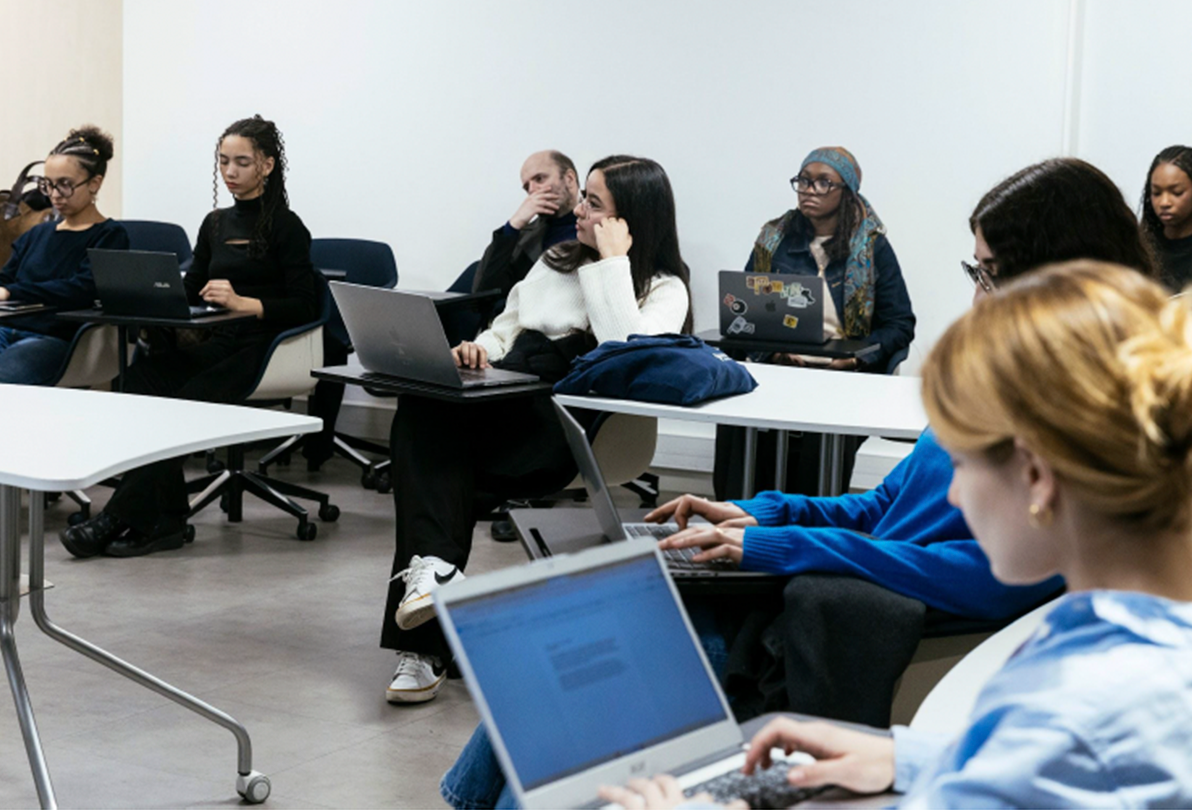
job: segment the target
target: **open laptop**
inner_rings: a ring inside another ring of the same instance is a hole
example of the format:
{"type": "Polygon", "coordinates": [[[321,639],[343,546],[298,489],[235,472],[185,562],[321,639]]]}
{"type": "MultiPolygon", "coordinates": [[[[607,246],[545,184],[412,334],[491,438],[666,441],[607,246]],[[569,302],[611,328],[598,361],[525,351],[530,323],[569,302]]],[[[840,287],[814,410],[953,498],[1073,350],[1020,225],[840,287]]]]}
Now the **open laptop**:
{"type": "Polygon", "coordinates": [[[753,807],[787,807],[814,792],[790,787],[784,777],[791,764],[810,762],[808,755],[774,753],[776,765],[749,778],[741,774],[746,742],[703,652],[654,543],[632,540],[490,573],[435,589],[433,596],[438,617],[510,785],[522,808],[597,807],[600,785],[622,785],[633,778],[671,772],[690,795],[706,790],[720,802],[742,797],[753,807]]]}
{"type": "Polygon", "coordinates": [[[819,344],[828,342],[824,330],[824,298],[826,291],[823,279],[817,276],[745,273],[738,271],[721,271],[719,275],[719,313],[720,335],[734,339],[819,344]]]}
{"type": "Polygon", "coordinates": [[[182,281],[183,277],[176,254],[171,252],[127,251],[92,248],[88,252],[99,300],[106,315],[177,319],[188,319],[224,313],[227,309],[214,305],[190,306],[182,281]]]}
{"type": "MultiPolygon", "coordinates": [[[[604,537],[608,541],[649,538],[656,542],[679,531],[678,524],[629,523],[621,520],[584,429],[565,407],[552,400],[604,537]]],[[[672,576],[679,579],[698,578],[724,578],[742,580],[770,580],[775,575],[764,572],[743,571],[730,561],[723,559],[712,561],[696,562],[692,559],[700,550],[692,548],[666,550],[662,552],[672,576]]],[[[543,542],[550,551],[550,539],[544,536],[543,542]]]]}
{"type": "Polygon", "coordinates": [[[330,288],[354,349],[361,363],[368,372],[386,377],[417,381],[450,388],[460,389],[536,382],[539,378],[534,375],[492,368],[470,369],[457,367],[434,302],[429,296],[401,291],[332,281],[330,288]]]}

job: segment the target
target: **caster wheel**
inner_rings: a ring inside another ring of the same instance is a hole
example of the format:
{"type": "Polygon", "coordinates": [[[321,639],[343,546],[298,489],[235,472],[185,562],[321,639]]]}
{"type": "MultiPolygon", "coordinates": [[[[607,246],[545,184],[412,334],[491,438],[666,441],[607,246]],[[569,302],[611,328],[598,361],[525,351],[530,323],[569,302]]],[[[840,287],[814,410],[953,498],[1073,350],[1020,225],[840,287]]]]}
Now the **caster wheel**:
{"type": "Polygon", "coordinates": [[[376,491],[382,494],[389,494],[392,490],[392,482],[387,474],[382,475],[378,476],[376,491]]]}
{"type": "Polygon", "coordinates": [[[206,467],[208,473],[213,475],[222,472],[225,468],[225,463],[213,458],[207,462],[206,467]]]}
{"type": "Polygon", "coordinates": [[[68,515],[68,525],[72,526],[76,526],[84,522],[89,519],[89,515],[81,510],[68,515]]]}
{"type": "Polygon", "coordinates": [[[271,793],[271,783],[268,777],[257,771],[252,771],[247,774],[238,776],[236,787],[238,793],[247,803],[256,804],[264,802],[271,793]]]}
{"type": "Polygon", "coordinates": [[[340,517],[340,508],[333,504],[328,503],[320,506],[318,513],[320,520],[327,522],[334,522],[340,517]]]}
{"type": "Polygon", "coordinates": [[[378,483],[378,478],[372,471],[365,471],[361,477],[361,485],[364,489],[371,490],[376,490],[378,483]]]}
{"type": "Polygon", "coordinates": [[[297,538],[304,541],[313,541],[317,535],[317,524],[309,522],[304,522],[299,524],[296,533],[297,538]]]}
{"type": "Polygon", "coordinates": [[[184,530],[183,537],[185,543],[190,543],[194,541],[195,537],[195,529],[193,525],[187,524],[184,530]]]}

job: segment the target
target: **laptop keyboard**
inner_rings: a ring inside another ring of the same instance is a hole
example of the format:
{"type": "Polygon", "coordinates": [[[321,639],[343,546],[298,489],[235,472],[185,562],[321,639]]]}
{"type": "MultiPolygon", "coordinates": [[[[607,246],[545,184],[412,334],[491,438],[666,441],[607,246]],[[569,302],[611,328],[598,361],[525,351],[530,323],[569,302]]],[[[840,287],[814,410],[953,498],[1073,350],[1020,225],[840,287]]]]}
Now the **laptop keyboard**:
{"type": "Polygon", "coordinates": [[[776,760],[769,769],[748,776],[736,769],[685,790],[684,795],[689,798],[704,792],[710,793],[714,802],[726,804],[738,799],[744,800],[750,808],[786,808],[808,799],[822,789],[797,788],[787,783],[786,774],[794,763],[776,760]]]}
{"type": "MultiPolygon", "coordinates": [[[[697,570],[702,569],[723,570],[732,568],[730,560],[722,559],[711,561],[697,562],[693,559],[700,549],[688,548],[662,550],[662,555],[669,568],[679,570],[697,570]]],[[[665,539],[680,530],[676,524],[638,524],[623,524],[623,530],[628,538],[652,538],[658,540],[665,539]]]]}

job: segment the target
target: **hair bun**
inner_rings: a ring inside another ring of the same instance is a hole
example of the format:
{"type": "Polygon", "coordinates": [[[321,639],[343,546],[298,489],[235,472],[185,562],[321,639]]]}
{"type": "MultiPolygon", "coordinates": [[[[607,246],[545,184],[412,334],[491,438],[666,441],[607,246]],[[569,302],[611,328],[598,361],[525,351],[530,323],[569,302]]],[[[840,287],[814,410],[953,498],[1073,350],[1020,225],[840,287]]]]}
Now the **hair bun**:
{"type": "Polygon", "coordinates": [[[1179,296],[1164,303],[1155,330],[1126,341],[1121,350],[1131,393],[1131,409],[1144,437],[1143,454],[1165,465],[1175,464],[1182,466],[1192,463],[1192,341],[1192,301],[1179,296]]]}
{"type": "Polygon", "coordinates": [[[78,139],[84,141],[94,149],[99,160],[105,162],[111,160],[114,155],[114,147],[112,137],[97,126],[88,124],[76,129],[72,129],[67,137],[67,140],[78,139]]]}

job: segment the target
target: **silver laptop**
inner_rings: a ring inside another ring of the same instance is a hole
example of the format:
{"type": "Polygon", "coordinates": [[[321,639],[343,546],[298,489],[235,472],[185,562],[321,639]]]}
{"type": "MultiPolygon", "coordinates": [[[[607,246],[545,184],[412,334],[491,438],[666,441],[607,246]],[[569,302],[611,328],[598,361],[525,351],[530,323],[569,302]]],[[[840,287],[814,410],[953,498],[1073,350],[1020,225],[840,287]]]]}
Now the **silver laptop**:
{"type": "Polygon", "coordinates": [[[330,287],[353,347],[361,363],[367,371],[387,377],[417,381],[457,389],[537,382],[538,376],[499,369],[469,369],[457,367],[434,302],[429,296],[401,291],[339,282],[330,282],[330,287]]]}
{"type": "Polygon", "coordinates": [[[776,766],[749,778],[741,774],[745,742],[653,542],[631,540],[473,577],[433,591],[438,617],[510,785],[522,808],[595,807],[600,785],[622,785],[633,778],[671,772],[691,795],[706,790],[720,802],[742,797],[754,807],[787,807],[812,793],[789,787],[784,777],[791,764],[811,761],[807,755],[775,753],[776,766]]]}
{"type": "Polygon", "coordinates": [[[826,293],[824,279],[816,276],[746,273],[738,271],[721,271],[719,275],[720,298],[719,313],[720,332],[722,336],[743,340],[821,344],[828,342],[824,330],[824,297],[826,293]]]}
{"type": "Polygon", "coordinates": [[[226,308],[215,305],[190,305],[183,284],[183,277],[176,254],[169,252],[115,250],[92,248],[88,252],[98,297],[105,315],[176,319],[189,319],[226,313],[226,308]]]}
{"type": "MultiPolygon", "coordinates": [[[[676,523],[659,524],[622,522],[584,429],[565,407],[552,400],[602,532],[608,541],[649,538],[657,542],[681,530],[676,523]]],[[[769,580],[775,575],[765,572],[743,571],[730,561],[722,559],[713,561],[696,562],[692,559],[701,550],[692,548],[666,550],[662,553],[673,576],[680,579],[716,577],[720,578],[769,580]]],[[[544,537],[543,541],[549,550],[549,538],[544,537]]]]}

